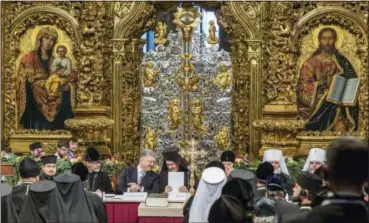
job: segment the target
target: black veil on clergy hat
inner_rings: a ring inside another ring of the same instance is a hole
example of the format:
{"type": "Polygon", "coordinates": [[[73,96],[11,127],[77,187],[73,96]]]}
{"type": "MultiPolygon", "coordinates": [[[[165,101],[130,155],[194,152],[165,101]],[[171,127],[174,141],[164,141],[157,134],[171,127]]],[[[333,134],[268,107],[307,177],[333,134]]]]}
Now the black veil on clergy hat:
{"type": "Polygon", "coordinates": [[[268,177],[274,174],[274,169],[273,165],[268,162],[263,162],[257,167],[256,174],[257,180],[264,182],[266,181],[268,177]]]}
{"type": "Polygon", "coordinates": [[[100,155],[98,151],[95,147],[89,147],[86,151],[85,155],[84,157],[85,161],[90,162],[96,162],[100,161],[100,155]]]}
{"type": "Polygon", "coordinates": [[[35,177],[39,175],[40,171],[40,169],[36,162],[32,159],[28,157],[26,157],[20,162],[19,167],[19,171],[20,175],[22,178],[26,178],[35,177]]]}
{"type": "Polygon", "coordinates": [[[42,163],[43,165],[50,164],[56,164],[57,158],[57,156],[53,155],[47,155],[42,157],[41,156],[42,163]]]}
{"type": "Polygon", "coordinates": [[[180,156],[179,152],[179,148],[175,146],[171,146],[173,147],[166,148],[162,153],[164,163],[163,161],[163,164],[164,170],[166,167],[165,161],[171,161],[176,163],[180,165],[183,169],[188,169],[186,168],[190,165],[189,164],[187,161],[187,160],[180,156]]]}
{"type": "Polygon", "coordinates": [[[179,148],[174,146],[167,148],[162,152],[163,158],[163,160],[168,161],[172,161],[178,163],[180,162],[180,158],[181,158],[178,152],[179,152],[179,148]]]}
{"type": "Polygon", "coordinates": [[[230,150],[226,150],[228,151],[224,151],[221,155],[221,162],[228,162],[226,161],[234,163],[235,162],[235,158],[236,158],[234,153],[230,150]]]}
{"type": "Polygon", "coordinates": [[[80,178],[82,182],[87,180],[88,172],[88,168],[81,162],[77,162],[79,163],[75,163],[72,167],[72,173],[78,175],[80,178]]]}
{"type": "Polygon", "coordinates": [[[29,145],[29,149],[32,151],[39,148],[43,148],[41,147],[41,143],[39,142],[35,142],[29,145]]]}

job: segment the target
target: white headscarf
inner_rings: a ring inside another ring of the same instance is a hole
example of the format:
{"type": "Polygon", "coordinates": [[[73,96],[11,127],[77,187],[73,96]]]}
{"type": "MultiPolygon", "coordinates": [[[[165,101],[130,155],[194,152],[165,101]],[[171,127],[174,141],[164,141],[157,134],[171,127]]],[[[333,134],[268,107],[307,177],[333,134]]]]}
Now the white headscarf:
{"type": "Polygon", "coordinates": [[[190,210],[189,223],[199,223],[208,222],[208,217],[210,209],[215,201],[221,196],[221,192],[223,187],[227,180],[224,172],[222,169],[215,167],[212,167],[205,169],[203,173],[194,197],[190,210]],[[210,182],[214,182],[214,180],[218,183],[208,183],[210,182]],[[208,180],[209,177],[213,178],[208,180]]]}
{"type": "Polygon", "coordinates": [[[310,161],[314,161],[321,162],[323,165],[326,160],[326,151],[322,149],[318,148],[312,148],[311,150],[310,148],[309,154],[302,171],[310,171],[310,161]]]}
{"type": "Polygon", "coordinates": [[[264,162],[279,161],[281,172],[285,173],[285,174],[289,175],[289,174],[285,161],[283,157],[282,151],[277,149],[269,149],[264,152],[263,161],[264,162]]]}

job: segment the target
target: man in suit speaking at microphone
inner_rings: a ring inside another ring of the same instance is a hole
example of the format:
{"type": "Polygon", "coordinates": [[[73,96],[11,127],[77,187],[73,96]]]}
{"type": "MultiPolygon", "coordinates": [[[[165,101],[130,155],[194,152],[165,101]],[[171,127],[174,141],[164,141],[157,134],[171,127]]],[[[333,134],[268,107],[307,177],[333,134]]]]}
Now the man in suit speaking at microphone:
{"type": "Polygon", "coordinates": [[[140,192],[159,193],[159,175],[151,170],[155,167],[156,158],[156,154],[152,151],[146,149],[141,151],[139,164],[135,167],[123,169],[120,177],[118,183],[117,193],[130,192],[140,192]]]}

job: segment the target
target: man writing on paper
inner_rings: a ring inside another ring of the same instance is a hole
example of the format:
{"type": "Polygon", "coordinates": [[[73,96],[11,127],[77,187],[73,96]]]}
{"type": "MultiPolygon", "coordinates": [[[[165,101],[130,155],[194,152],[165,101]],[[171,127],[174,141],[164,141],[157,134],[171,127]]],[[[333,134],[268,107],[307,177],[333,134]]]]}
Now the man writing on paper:
{"type": "Polygon", "coordinates": [[[125,168],[122,172],[118,182],[117,194],[125,192],[140,192],[159,193],[159,175],[151,170],[155,167],[156,158],[156,154],[152,151],[147,149],[141,151],[139,163],[137,167],[125,168]]]}
{"type": "MultiPolygon", "coordinates": [[[[297,98],[298,116],[307,121],[305,128],[306,130],[319,131],[331,130],[344,132],[350,130],[358,130],[358,124],[359,108],[356,100],[352,100],[350,105],[345,105],[335,102],[329,102],[328,97],[332,81],[337,79],[333,76],[338,75],[342,78],[348,79],[357,78],[356,73],[350,61],[346,58],[336,49],[337,33],[335,29],[328,27],[321,29],[318,35],[319,47],[310,58],[305,61],[301,69],[297,90],[297,98]]],[[[334,92],[341,94],[341,92],[334,92]]]]}
{"type": "Polygon", "coordinates": [[[169,172],[183,172],[184,174],[184,183],[185,184],[178,188],[179,192],[188,192],[189,176],[188,164],[187,161],[178,154],[179,148],[175,147],[171,147],[169,148],[164,150],[162,154],[163,156],[163,166],[162,166],[160,174],[159,173],[160,179],[160,193],[164,193],[162,192],[168,193],[172,191],[173,189],[170,184],[169,186],[168,184],[168,178],[169,172]]]}

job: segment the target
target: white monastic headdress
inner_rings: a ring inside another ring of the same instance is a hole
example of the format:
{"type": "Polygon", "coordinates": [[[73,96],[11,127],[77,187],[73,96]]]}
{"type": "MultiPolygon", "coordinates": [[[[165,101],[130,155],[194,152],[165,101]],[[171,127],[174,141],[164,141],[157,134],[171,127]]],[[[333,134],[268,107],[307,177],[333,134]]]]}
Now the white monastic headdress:
{"type": "Polygon", "coordinates": [[[305,164],[302,171],[310,171],[310,161],[317,161],[322,163],[323,165],[326,160],[326,151],[322,149],[318,148],[313,148],[311,149],[310,149],[308,157],[306,160],[305,164]]]}
{"type": "Polygon", "coordinates": [[[209,212],[214,202],[221,196],[221,192],[223,187],[227,180],[225,173],[223,170],[217,167],[209,167],[203,171],[201,180],[200,181],[192,204],[190,210],[189,222],[192,223],[204,222],[208,222],[208,218],[209,212]]]}
{"type": "Polygon", "coordinates": [[[285,173],[285,174],[289,175],[289,174],[285,161],[283,157],[282,151],[277,149],[269,149],[264,152],[263,161],[264,162],[279,161],[280,165],[281,172],[285,173]]]}

